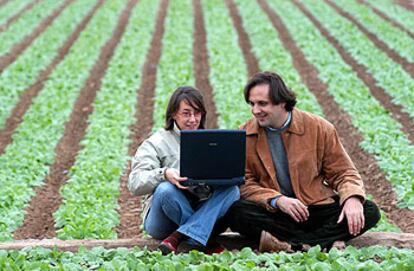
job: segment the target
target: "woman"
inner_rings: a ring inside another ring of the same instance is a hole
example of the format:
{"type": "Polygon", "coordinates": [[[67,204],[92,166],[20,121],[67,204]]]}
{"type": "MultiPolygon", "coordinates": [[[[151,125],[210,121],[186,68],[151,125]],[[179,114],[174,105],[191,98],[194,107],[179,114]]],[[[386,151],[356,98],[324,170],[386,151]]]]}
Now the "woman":
{"type": "Polygon", "coordinates": [[[165,128],[159,130],[144,141],[138,149],[132,163],[132,169],[129,179],[129,189],[136,195],[150,195],[146,200],[146,208],[144,208],[144,230],[154,238],[163,240],[159,247],[163,254],[167,254],[171,252],[187,252],[193,249],[201,251],[208,252],[207,244],[217,220],[223,216],[234,202],[240,198],[239,190],[237,186],[214,188],[207,186],[186,187],[180,183],[188,178],[180,176],[179,168],[180,130],[187,130],[204,129],[206,117],[206,111],[202,96],[198,90],[192,87],[185,86],[177,88],[171,97],[167,108],[165,128]]]}

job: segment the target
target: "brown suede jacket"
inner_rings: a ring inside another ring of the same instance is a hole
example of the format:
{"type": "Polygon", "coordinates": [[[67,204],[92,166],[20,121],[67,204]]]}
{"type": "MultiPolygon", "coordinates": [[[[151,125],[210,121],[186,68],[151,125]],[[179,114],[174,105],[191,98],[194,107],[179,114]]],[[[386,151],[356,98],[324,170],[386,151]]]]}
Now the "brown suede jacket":
{"type": "MultiPolygon", "coordinates": [[[[334,202],[333,197],[338,194],[341,206],[345,200],[351,196],[358,196],[365,201],[365,193],[362,180],[353,163],[343,147],[333,125],[320,117],[294,108],[292,112],[292,120],[288,129],[282,133],[282,139],[284,143],[289,163],[289,169],[293,190],[297,198],[306,205],[328,204],[334,202]]],[[[241,198],[262,204],[268,211],[277,211],[269,204],[270,200],[279,195],[280,191],[265,130],[259,126],[256,120],[252,119],[240,127],[246,130],[246,164],[245,183],[241,188],[241,198]]]]}

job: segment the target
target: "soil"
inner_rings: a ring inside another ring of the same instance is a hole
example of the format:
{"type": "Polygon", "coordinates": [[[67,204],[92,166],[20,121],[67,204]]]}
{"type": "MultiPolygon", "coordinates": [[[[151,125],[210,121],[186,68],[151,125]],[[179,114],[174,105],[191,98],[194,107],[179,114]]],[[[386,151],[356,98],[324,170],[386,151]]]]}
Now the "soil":
{"type": "Polygon", "coordinates": [[[4,128],[0,130],[0,155],[3,153],[8,144],[12,143],[12,136],[15,130],[22,121],[25,113],[31,105],[34,98],[36,97],[43,87],[46,80],[56,67],[65,57],[74,43],[78,38],[80,34],[89,22],[97,10],[105,0],[98,0],[97,4],[90,11],[73,32],[58,51],[58,53],[51,63],[49,64],[47,68],[40,73],[35,83],[28,87],[21,95],[18,102],[11,112],[10,116],[7,119],[4,128]]]}
{"type": "Polygon", "coordinates": [[[235,4],[233,0],[226,0],[225,2],[230,12],[230,15],[232,19],[234,27],[238,33],[238,37],[239,45],[241,49],[245,59],[247,65],[249,77],[260,71],[258,60],[252,51],[252,46],[249,39],[248,35],[243,27],[242,19],[235,4]]]}
{"type": "MultiPolygon", "coordinates": [[[[155,31],[151,43],[150,49],[147,55],[145,64],[144,64],[141,84],[137,92],[136,119],[136,123],[130,127],[132,143],[129,146],[128,152],[129,156],[133,156],[139,146],[149,135],[153,126],[154,96],[155,94],[157,67],[159,63],[162,49],[162,40],[164,33],[164,24],[169,4],[169,0],[162,0],[159,8],[155,31]]],[[[120,207],[118,211],[120,218],[120,224],[115,228],[119,238],[133,238],[141,235],[141,208],[140,204],[141,198],[131,194],[127,187],[129,172],[130,174],[130,164],[129,162],[120,181],[120,196],[118,202],[120,207]]]]}
{"type": "Polygon", "coordinates": [[[412,38],[414,39],[414,32],[411,32],[412,30],[411,31],[407,29],[402,25],[390,17],[388,16],[378,9],[371,4],[367,2],[364,0],[358,0],[359,3],[364,4],[370,8],[371,8],[373,12],[377,14],[378,16],[392,24],[393,26],[398,28],[399,29],[404,32],[412,38]]]}
{"type": "Polygon", "coordinates": [[[21,15],[27,11],[28,11],[36,4],[40,2],[40,0],[34,0],[30,2],[18,12],[7,20],[4,24],[0,25],[0,33],[6,30],[9,26],[11,24],[17,20],[21,15]]]}
{"type": "Polygon", "coordinates": [[[2,73],[4,69],[12,63],[25,49],[29,47],[32,43],[39,35],[45,31],[48,26],[52,24],[52,23],[62,12],[66,7],[75,0],[66,0],[62,5],[55,10],[38,25],[31,34],[27,35],[22,41],[13,45],[10,51],[6,54],[0,58],[0,73],[2,73]]]}
{"type": "Polygon", "coordinates": [[[11,0],[0,0],[0,7],[1,7],[6,4],[6,3],[10,1],[11,0]]]}
{"type": "Polygon", "coordinates": [[[204,22],[204,17],[200,0],[193,0],[194,18],[194,32],[193,55],[193,67],[195,76],[196,86],[203,94],[205,104],[206,104],[207,117],[206,118],[206,127],[211,129],[218,128],[218,116],[214,101],[213,93],[213,89],[209,81],[209,77],[210,69],[208,60],[206,32],[204,22]]]}
{"type": "Polygon", "coordinates": [[[45,184],[35,189],[36,195],[32,199],[29,206],[26,210],[27,213],[24,220],[24,224],[14,233],[14,239],[23,239],[34,238],[38,239],[55,237],[56,233],[55,231],[53,214],[62,202],[62,198],[59,192],[61,186],[66,183],[67,177],[66,173],[73,166],[77,153],[81,150],[80,142],[84,136],[88,125],[88,117],[93,111],[92,105],[97,93],[101,86],[101,81],[107,69],[108,64],[125,29],[132,11],[138,0],[130,0],[121,14],[117,25],[111,37],[101,49],[99,58],[92,69],[89,76],[80,92],[75,104],[69,120],[66,124],[64,134],[55,149],[55,162],[50,168],[50,173],[45,179],[45,184]]]}
{"type": "Polygon", "coordinates": [[[414,1],[412,0],[395,0],[395,2],[408,10],[413,11],[414,13],[414,1]]]}
{"type": "Polygon", "coordinates": [[[404,112],[402,106],[393,103],[391,98],[387,92],[381,87],[379,85],[376,79],[370,74],[365,66],[358,63],[339,43],[320,23],[302,4],[296,4],[301,10],[315,25],[323,35],[336,49],[346,63],[351,66],[361,80],[368,86],[371,93],[381,104],[385,108],[391,112],[393,118],[398,122],[402,124],[402,130],[407,136],[411,142],[414,142],[414,121],[408,113],[404,112]]]}
{"type": "Polygon", "coordinates": [[[387,54],[392,60],[401,65],[406,72],[414,79],[414,63],[411,63],[401,56],[394,50],[389,47],[386,43],[379,39],[376,35],[372,33],[365,27],[360,23],[351,15],[347,12],[340,8],[337,4],[330,0],[325,0],[325,2],[335,9],[340,15],[346,18],[358,27],[358,29],[368,37],[376,46],[387,54]]]}
{"type": "MultiPolygon", "coordinates": [[[[318,79],[318,71],[312,64],[307,61],[303,53],[294,42],[289,32],[275,12],[262,0],[258,0],[259,4],[268,15],[280,35],[284,46],[292,55],[295,68],[298,70],[303,81],[315,96],[320,104],[327,119],[334,124],[348,153],[355,164],[365,182],[365,186],[368,194],[372,194],[376,203],[385,211],[387,216],[390,221],[398,226],[405,232],[414,232],[414,212],[408,209],[401,209],[397,207],[397,198],[390,183],[386,179],[385,175],[380,169],[374,157],[361,149],[360,144],[363,137],[352,124],[350,116],[344,111],[339,106],[328,92],[328,86],[318,79]]],[[[299,2],[295,0],[295,3],[299,6],[299,2]]]]}

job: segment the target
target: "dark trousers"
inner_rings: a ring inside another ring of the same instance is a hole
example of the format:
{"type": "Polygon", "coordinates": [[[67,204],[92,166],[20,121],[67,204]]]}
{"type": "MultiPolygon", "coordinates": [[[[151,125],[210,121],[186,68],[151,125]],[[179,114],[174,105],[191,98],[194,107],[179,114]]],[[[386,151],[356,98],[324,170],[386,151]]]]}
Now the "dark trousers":
{"type": "MultiPolygon", "coordinates": [[[[314,205],[308,206],[309,216],[308,220],[304,222],[296,222],[288,215],[279,210],[275,213],[270,212],[261,206],[253,202],[244,200],[240,200],[234,203],[226,215],[227,222],[232,230],[258,242],[259,242],[262,230],[269,232],[280,240],[286,241],[295,247],[299,247],[304,244],[313,245],[319,245],[323,248],[330,248],[336,240],[347,241],[355,237],[350,235],[346,219],[338,224],[337,221],[341,212],[341,208],[337,199],[335,203],[324,205],[314,205]]],[[[371,201],[366,200],[364,204],[365,227],[362,229],[361,234],[374,226],[380,220],[380,213],[378,207],[371,201]]]]}

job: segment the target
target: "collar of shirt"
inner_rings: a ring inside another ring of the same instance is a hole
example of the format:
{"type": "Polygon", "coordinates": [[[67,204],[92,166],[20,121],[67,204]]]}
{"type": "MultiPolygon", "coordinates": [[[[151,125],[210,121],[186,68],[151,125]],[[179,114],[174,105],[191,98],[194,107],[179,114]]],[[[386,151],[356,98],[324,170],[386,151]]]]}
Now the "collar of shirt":
{"type": "Polygon", "coordinates": [[[283,125],[279,128],[266,127],[267,130],[271,132],[280,132],[278,133],[282,132],[288,128],[291,122],[292,116],[292,112],[290,111],[288,111],[288,116],[286,120],[283,125]]]}

